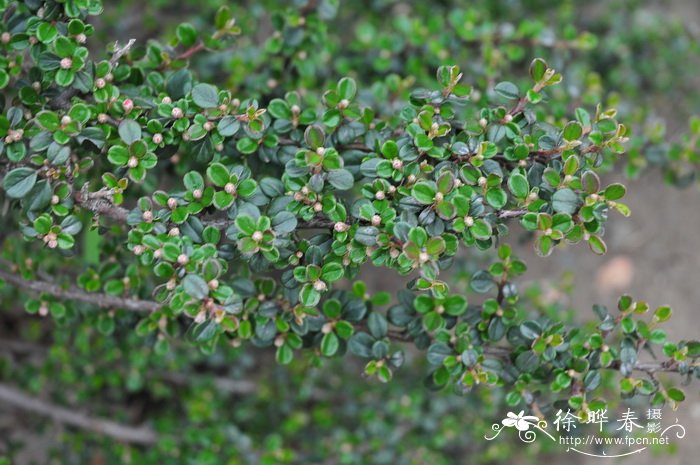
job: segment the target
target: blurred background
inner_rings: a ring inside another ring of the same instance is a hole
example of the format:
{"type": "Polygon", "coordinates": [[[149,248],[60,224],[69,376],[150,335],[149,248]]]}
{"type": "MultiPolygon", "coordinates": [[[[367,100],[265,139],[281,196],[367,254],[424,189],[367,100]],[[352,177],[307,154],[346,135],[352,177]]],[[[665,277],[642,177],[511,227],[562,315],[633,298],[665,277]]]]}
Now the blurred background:
{"type": "MultiPolygon", "coordinates": [[[[528,82],[527,67],[533,57],[543,57],[566,78],[552,97],[555,115],[571,114],[575,107],[601,102],[619,108],[620,118],[642,137],[630,143],[630,153],[618,163],[609,162],[608,181],[630,178],[626,200],[632,211],[631,218],[613,217],[606,235],[609,253],[601,258],[583,246],[558,248],[547,260],[535,256],[528,237],[523,237],[516,251],[530,266],[521,283],[537,308],[582,321],[593,320],[592,303],[614,306],[620,294],[627,293],[654,306],[669,304],[676,310],[668,328],[672,340],[698,337],[700,290],[700,193],[697,189],[695,141],[686,136],[689,116],[699,114],[700,4],[697,0],[554,0],[396,1],[392,0],[318,1],[129,0],[105,3],[105,14],[94,20],[98,35],[90,43],[93,55],[100,56],[113,40],[137,39],[136,55],[148,53],[148,40],[171,41],[180,22],[189,22],[199,31],[207,31],[218,6],[228,4],[242,31],[229,48],[196,55],[191,63],[202,78],[265,102],[294,88],[311,101],[341,75],[352,75],[360,83],[362,103],[396,111],[413,87],[432,86],[435,68],[443,63],[458,64],[477,92],[486,92],[496,81],[528,82]]],[[[119,322],[104,336],[89,319],[55,323],[26,315],[21,304],[0,291],[0,377],[39,393],[48,391],[95,414],[133,424],[148,423],[165,439],[145,448],[120,445],[90,433],[65,429],[49,420],[26,415],[0,403],[0,450],[18,464],[104,464],[139,463],[231,464],[256,463],[373,464],[560,463],[597,463],[603,459],[567,454],[542,444],[525,445],[510,437],[489,443],[482,438],[504,416],[503,393],[496,389],[478,389],[466,396],[425,390],[422,383],[428,368],[409,352],[406,365],[388,385],[361,379],[362,363],[349,357],[339,362],[310,357],[288,367],[277,367],[271,351],[239,351],[226,347],[208,355],[177,341],[145,341],[133,332],[133,322],[119,322]]],[[[700,451],[700,399],[697,386],[690,386],[680,412],[664,411],[668,423],[677,417],[688,433],[675,447],[658,448],[620,461],[637,463],[696,464],[700,451]]],[[[363,277],[372,291],[396,291],[406,283],[388,273],[367,272],[363,277]]],[[[464,262],[453,278],[464,281],[471,270],[464,262]]]]}

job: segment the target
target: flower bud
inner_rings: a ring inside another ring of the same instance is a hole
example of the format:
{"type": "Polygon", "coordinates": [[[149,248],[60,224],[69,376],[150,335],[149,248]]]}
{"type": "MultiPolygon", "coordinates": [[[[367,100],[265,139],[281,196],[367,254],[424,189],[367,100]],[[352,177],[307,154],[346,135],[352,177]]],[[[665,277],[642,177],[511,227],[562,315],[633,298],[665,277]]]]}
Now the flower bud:
{"type": "Polygon", "coordinates": [[[138,159],[134,156],[131,156],[128,161],[126,165],[130,168],[135,168],[137,167],[139,163],[138,159]]]}
{"type": "Polygon", "coordinates": [[[147,210],[142,213],[142,219],[147,222],[149,223],[152,222],[153,218],[153,213],[149,210],[147,210]]]}
{"type": "Polygon", "coordinates": [[[386,196],[384,191],[377,191],[375,194],[375,198],[378,200],[382,200],[385,199],[386,196]]]}
{"type": "Polygon", "coordinates": [[[98,122],[103,124],[107,122],[109,118],[107,114],[103,113],[99,113],[97,118],[98,122]]]}
{"type": "Polygon", "coordinates": [[[163,140],[163,136],[161,133],[157,133],[153,135],[152,139],[155,144],[160,144],[163,140]]]}
{"type": "Polygon", "coordinates": [[[349,225],[343,222],[336,222],[334,225],[334,230],[337,232],[344,232],[348,230],[349,229],[349,225]]]}
{"type": "Polygon", "coordinates": [[[252,239],[256,242],[259,242],[263,240],[263,232],[259,231],[255,231],[252,235],[252,239]]]}
{"type": "Polygon", "coordinates": [[[170,104],[172,103],[172,99],[168,96],[164,96],[161,101],[162,104],[170,104]]]}
{"type": "Polygon", "coordinates": [[[176,208],[178,204],[177,199],[176,199],[172,197],[167,200],[167,205],[171,210],[176,208]]]}
{"type": "Polygon", "coordinates": [[[315,212],[321,212],[323,208],[321,203],[320,202],[316,202],[315,204],[314,202],[313,208],[315,212]]]}
{"type": "Polygon", "coordinates": [[[231,195],[233,195],[236,193],[237,189],[235,184],[228,182],[224,187],[225,192],[231,195]]]}
{"type": "Polygon", "coordinates": [[[61,119],[61,125],[64,126],[65,126],[71,123],[72,121],[71,117],[67,115],[64,115],[61,119]]]}
{"type": "Polygon", "coordinates": [[[192,193],[194,199],[198,200],[202,198],[203,193],[201,189],[195,189],[192,193]]]}
{"type": "Polygon", "coordinates": [[[3,32],[1,36],[0,37],[0,41],[4,44],[6,44],[10,42],[11,38],[11,36],[9,32],[3,32]]]}
{"type": "Polygon", "coordinates": [[[60,64],[60,68],[66,70],[71,69],[73,62],[71,58],[66,57],[66,58],[61,59],[60,64]]]}
{"type": "Polygon", "coordinates": [[[176,119],[179,119],[183,117],[185,115],[184,114],[183,110],[178,107],[174,107],[171,112],[171,116],[176,119]]]}
{"type": "Polygon", "coordinates": [[[215,290],[218,289],[219,285],[219,283],[218,279],[214,278],[208,282],[208,286],[211,290],[215,290]]]}
{"type": "Polygon", "coordinates": [[[184,254],[180,254],[177,259],[178,264],[182,265],[186,265],[189,261],[189,260],[188,256],[184,254]]]}
{"type": "Polygon", "coordinates": [[[134,104],[132,100],[130,99],[125,99],[123,103],[122,104],[123,107],[125,112],[128,113],[134,108],[134,104]]]}
{"type": "Polygon", "coordinates": [[[179,228],[175,227],[174,227],[169,230],[168,235],[171,237],[177,237],[180,235],[180,231],[179,228]]]}
{"type": "Polygon", "coordinates": [[[87,37],[84,33],[80,33],[76,35],[75,38],[78,43],[82,44],[86,43],[87,39],[87,37]]]}

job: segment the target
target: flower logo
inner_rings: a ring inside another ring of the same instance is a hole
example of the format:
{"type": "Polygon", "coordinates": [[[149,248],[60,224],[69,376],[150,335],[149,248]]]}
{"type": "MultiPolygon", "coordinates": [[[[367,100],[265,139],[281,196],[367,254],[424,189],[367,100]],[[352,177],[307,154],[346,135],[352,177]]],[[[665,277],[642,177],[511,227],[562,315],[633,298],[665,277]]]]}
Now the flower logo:
{"type": "Polygon", "coordinates": [[[539,418],[535,416],[528,416],[524,415],[525,411],[520,411],[517,415],[512,412],[507,412],[507,418],[502,420],[502,424],[507,427],[514,427],[521,431],[528,431],[531,425],[537,425],[539,418]]]}

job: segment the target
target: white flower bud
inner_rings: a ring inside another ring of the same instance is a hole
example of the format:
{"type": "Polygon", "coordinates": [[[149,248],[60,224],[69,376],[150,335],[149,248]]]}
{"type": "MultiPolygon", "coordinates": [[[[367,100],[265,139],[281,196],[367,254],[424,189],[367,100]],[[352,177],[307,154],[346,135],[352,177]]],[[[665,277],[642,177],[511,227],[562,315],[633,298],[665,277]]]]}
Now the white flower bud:
{"type": "Polygon", "coordinates": [[[338,108],[340,109],[344,109],[348,107],[350,103],[348,99],[342,99],[338,104],[338,108]]]}
{"type": "Polygon", "coordinates": [[[153,213],[149,210],[147,210],[142,213],[142,219],[147,222],[150,223],[153,219],[153,213]]]}
{"type": "Polygon", "coordinates": [[[320,202],[316,202],[315,204],[314,202],[313,208],[315,212],[321,212],[323,208],[321,203],[320,202]]]}
{"type": "Polygon", "coordinates": [[[135,245],[133,248],[133,253],[138,256],[142,254],[145,250],[145,247],[142,245],[135,245]]]}
{"type": "Polygon", "coordinates": [[[488,121],[484,118],[480,118],[479,121],[479,125],[483,128],[484,128],[488,125],[488,121]]]}
{"type": "Polygon", "coordinates": [[[233,195],[236,193],[237,189],[235,184],[228,182],[224,187],[225,192],[231,195],[233,195]]]}
{"type": "Polygon", "coordinates": [[[440,192],[437,192],[435,195],[435,200],[436,202],[440,202],[440,201],[444,200],[444,194],[440,192]]]}
{"type": "Polygon", "coordinates": [[[58,204],[60,201],[58,195],[53,195],[51,199],[51,204],[54,205],[58,204]]]}
{"type": "Polygon", "coordinates": [[[321,332],[324,334],[332,333],[333,327],[332,323],[328,322],[322,326],[321,332]]]}
{"type": "Polygon", "coordinates": [[[218,289],[219,285],[219,283],[218,279],[214,278],[208,282],[208,287],[213,290],[214,290],[218,289]]]}
{"type": "Polygon", "coordinates": [[[198,324],[200,324],[206,321],[206,312],[204,311],[200,311],[195,317],[194,322],[198,324]]]}
{"type": "Polygon", "coordinates": [[[137,167],[139,163],[138,159],[134,156],[131,156],[128,161],[126,165],[130,168],[135,168],[137,167]]]}
{"type": "Polygon", "coordinates": [[[183,117],[185,115],[184,114],[183,110],[178,107],[174,107],[171,112],[171,116],[176,119],[179,119],[183,117]]]}
{"type": "Polygon", "coordinates": [[[214,127],[213,123],[209,121],[208,121],[203,124],[203,126],[204,130],[208,132],[212,130],[214,127]]]}
{"type": "Polygon", "coordinates": [[[152,139],[155,144],[160,144],[163,140],[163,136],[161,133],[157,133],[153,135],[152,139]]]}
{"type": "Polygon", "coordinates": [[[177,199],[176,199],[172,197],[167,200],[167,205],[171,210],[176,208],[178,204],[177,199]]]}
{"type": "Polygon", "coordinates": [[[291,110],[294,116],[295,115],[300,114],[301,110],[299,106],[295,104],[296,105],[292,105],[291,110]]]}
{"type": "Polygon", "coordinates": [[[320,280],[318,280],[314,282],[313,286],[315,290],[321,292],[326,290],[327,288],[327,286],[324,281],[320,280]]]}
{"type": "Polygon", "coordinates": [[[319,147],[316,149],[316,153],[320,156],[323,156],[325,153],[326,149],[323,147],[319,147]]]}
{"type": "Polygon", "coordinates": [[[179,228],[175,227],[174,227],[169,230],[168,235],[171,237],[177,237],[180,235],[180,231],[179,228]]]}
{"type": "Polygon", "coordinates": [[[231,105],[236,108],[240,106],[241,103],[239,99],[238,98],[234,98],[231,102],[231,105]]]}
{"type": "Polygon", "coordinates": [[[10,42],[11,38],[11,36],[9,32],[3,32],[1,36],[0,37],[0,41],[4,44],[6,44],[10,42]]]}
{"type": "Polygon", "coordinates": [[[129,113],[134,108],[134,104],[132,100],[127,98],[124,101],[122,104],[123,108],[126,113],[129,113]]]}
{"type": "Polygon", "coordinates": [[[178,264],[182,265],[186,265],[189,261],[189,260],[188,256],[184,254],[180,254],[177,259],[178,264]]]}
{"type": "Polygon", "coordinates": [[[283,336],[282,335],[278,335],[275,339],[274,342],[274,346],[276,347],[280,347],[283,345],[284,345],[285,340],[283,336]]]}
{"type": "Polygon", "coordinates": [[[202,190],[200,189],[195,189],[192,193],[194,199],[198,200],[202,198],[203,194],[202,190]]]}
{"type": "Polygon", "coordinates": [[[479,177],[477,182],[480,187],[484,187],[486,185],[487,181],[487,179],[486,178],[482,176],[483,177],[479,177]]]}
{"type": "Polygon", "coordinates": [[[99,113],[97,118],[98,122],[103,124],[107,122],[109,118],[107,114],[103,113],[99,113]]]}
{"type": "Polygon", "coordinates": [[[72,66],[73,62],[71,58],[66,57],[66,58],[61,59],[60,63],[60,67],[65,70],[70,69],[72,66]]]}
{"type": "Polygon", "coordinates": [[[343,222],[336,222],[334,225],[334,230],[337,232],[344,232],[348,230],[349,229],[349,225],[343,222]]]}
{"type": "Polygon", "coordinates": [[[427,262],[430,258],[427,252],[420,252],[419,256],[419,260],[422,264],[423,263],[427,262]]]}
{"type": "Polygon", "coordinates": [[[381,217],[378,215],[376,214],[372,216],[371,220],[371,224],[374,226],[379,226],[381,223],[381,217]]]}
{"type": "Polygon", "coordinates": [[[383,191],[377,191],[375,194],[375,198],[378,200],[382,200],[385,199],[385,192],[383,191]]]}
{"type": "Polygon", "coordinates": [[[87,37],[84,33],[80,33],[75,36],[77,42],[81,44],[82,44],[86,43],[87,39],[87,37]]]}
{"type": "Polygon", "coordinates": [[[466,216],[464,219],[465,225],[468,227],[470,227],[474,225],[474,221],[473,217],[469,216],[466,216]]]}
{"type": "Polygon", "coordinates": [[[510,114],[506,114],[503,120],[504,120],[505,123],[509,123],[512,122],[513,118],[514,117],[510,114]]]}
{"type": "Polygon", "coordinates": [[[72,121],[71,117],[67,115],[64,115],[61,119],[61,125],[64,126],[65,126],[71,123],[72,121]]]}
{"type": "Polygon", "coordinates": [[[392,160],[392,165],[393,169],[397,170],[401,170],[403,167],[403,161],[397,158],[392,160]]]}
{"type": "Polygon", "coordinates": [[[252,239],[256,242],[259,242],[263,240],[263,232],[259,231],[255,231],[252,235],[252,239]]]}
{"type": "Polygon", "coordinates": [[[172,103],[172,99],[168,96],[166,96],[162,98],[161,103],[164,104],[170,104],[172,103]]]}

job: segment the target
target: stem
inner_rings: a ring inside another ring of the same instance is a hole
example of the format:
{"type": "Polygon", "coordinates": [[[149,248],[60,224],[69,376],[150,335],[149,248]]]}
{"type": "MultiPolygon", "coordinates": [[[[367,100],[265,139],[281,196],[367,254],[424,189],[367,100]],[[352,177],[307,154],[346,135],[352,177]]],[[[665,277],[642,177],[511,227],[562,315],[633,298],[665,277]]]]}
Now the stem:
{"type": "Polygon", "coordinates": [[[125,298],[98,293],[89,293],[81,289],[74,287],[65,288],[51,282],[40,280],[26,280],[20,276],[11,272],[13,266],[4,260],[0,260],[2,267],[0,270],[0,278],[17,288],[22,289],[35,293],[44,293],[49,294],[60,299],[81,301],[95,305],[102,308],[121,308],[135,312],[152,312],[160,308],[160,304],[156,302],[152,301],[129,298],[125,298]]]}
{"type": "Polygon", "coordinates": [[[4,384],[0,384],[0,402],[27,411],[51,418],[56,422],[103,435],[121,442],[147,445],[155,443],[157,439],[157,434],[147,426],[130,426],[78,412],[73,409],[52,404],[39,398],[30,396],[14,388],[4,384]]]}

